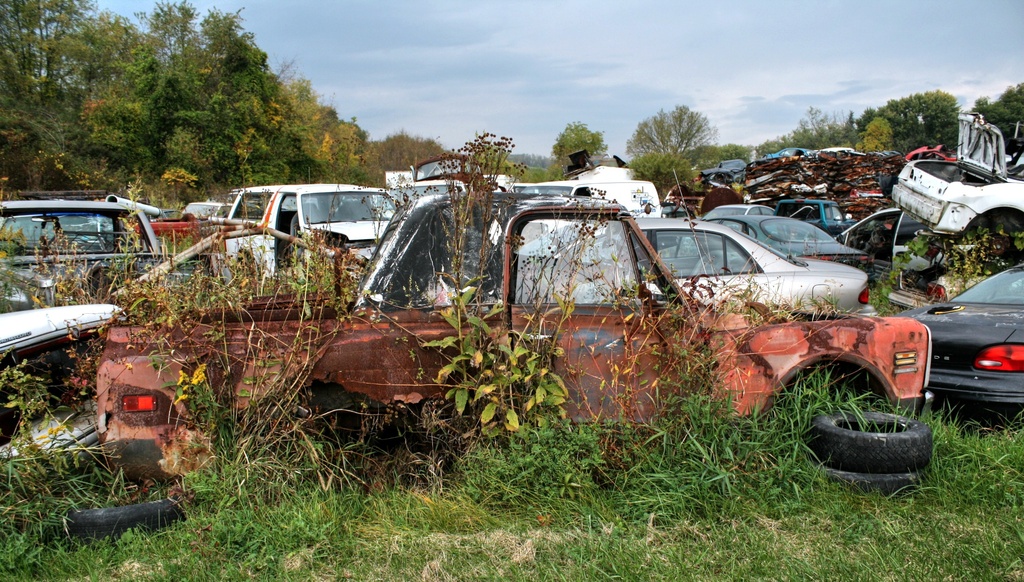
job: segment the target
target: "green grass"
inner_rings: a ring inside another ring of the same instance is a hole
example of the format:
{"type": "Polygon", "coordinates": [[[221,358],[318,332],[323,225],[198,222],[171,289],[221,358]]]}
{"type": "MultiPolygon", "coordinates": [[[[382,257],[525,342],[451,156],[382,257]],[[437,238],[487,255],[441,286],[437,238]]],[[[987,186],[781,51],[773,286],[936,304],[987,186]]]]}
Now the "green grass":
{"type": "MultiPolygon", "coordinates": [[[[224,454],[212,468],[183,479],[188,519],[154,533],[130,532],[118,540],[81,543],[63,537],[57,517],[69,508],[124,503],[167,495],[168,486],[146,488],[119,479],[92,465],[76,469],[36,460],[5,461],[0,531],[6,550],[0,559],[0,578],[154,580],[334,580],[464,580],[739,579],[1024,580],[1024,426],[981,430],[935,414],[925,418],[935,433],[935,456],[918,491],[894,497],[858,493],[824,479],[807,461],[802,439],[812,415],[851,405],[849,396],[829,397],[819,378],[793,390],[766,415],[752,420],[722,417],[715,404],[698,398],[675,402],[652,426],[567,425],[526,432],[510,439],[473,440],[466,453],[443,462],[422,453],[375,452],[353,445],[343,450],[351,476],[325,483],[304,458],[256,460],[224,454]],[[433,472],[409,469],[429,458],[438,465],[433,472]]],[[[875,406],[864,399],[853,399],[853,406],[875,406]]]]}

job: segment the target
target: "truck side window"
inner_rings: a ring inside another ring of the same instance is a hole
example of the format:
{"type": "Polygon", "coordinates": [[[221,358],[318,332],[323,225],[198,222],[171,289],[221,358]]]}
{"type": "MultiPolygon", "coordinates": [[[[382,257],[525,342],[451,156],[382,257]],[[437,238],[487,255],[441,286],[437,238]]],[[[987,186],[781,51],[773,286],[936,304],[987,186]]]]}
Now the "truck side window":
{"type": "Polygon", "coordinates": [[[570,300],[579,305],[611,304],[617,301],[621,290],[634,287],[638,279],[623,224],[619,221],[571,220],[544,218],[530,221],[519,228],[518,248],[514,249],[516,273],[513,283],[513,301],[517,304],[537,304],[556,303],[557,299],[570,300]]]}

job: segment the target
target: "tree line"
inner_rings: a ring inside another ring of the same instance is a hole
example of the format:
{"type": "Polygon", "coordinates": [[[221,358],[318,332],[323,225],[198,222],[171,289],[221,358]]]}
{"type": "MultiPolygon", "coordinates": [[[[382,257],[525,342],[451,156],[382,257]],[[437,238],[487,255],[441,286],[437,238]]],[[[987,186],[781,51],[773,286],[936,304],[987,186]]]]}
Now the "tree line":
{"type": "MultiPolygon", "coordinates": [[[[385,170],[406,169],[418,160],[444,151],[436,140],[398,133],[374,142],[355,120],[324,104],[310,83],[288,67],[272,72],[267,55],[243,27],[240,15],[211,10],[202,18],[188,2],[157,2],[151,12],[137,14],[138,23],[94,8],[90,0],[8,0],[0,5],[0,190],[5,191],[143,188],[155,203],[180,204],[234,187],[254,184],[332,182],[383,185],[385,170]]],[[[812,107],[791,133],[755,146],[717,143],[718,131],[704,115],[681,105],[640,121],[625,151],[636,173],[665,187],[723,159],[746,159],[789,146],[812,148],[848,146],[868,151],[909,150],[922,145],[956,145],[958,105],[954,96],[938,90],[894,100],[855,117],[852,112],[828,114],[812,107]]],[[[608,152],[602,134],[575,120],[556,137],[550,157],[521,155],[513,158],[530,166],[524,180],[559,179],[568,154],[583,148],[598,156],[608,152]]],[[[1024,118],[1024,83],[1008,89],[998,99],[981,98],[972,107],[1005,130],[1024,118]]]]}

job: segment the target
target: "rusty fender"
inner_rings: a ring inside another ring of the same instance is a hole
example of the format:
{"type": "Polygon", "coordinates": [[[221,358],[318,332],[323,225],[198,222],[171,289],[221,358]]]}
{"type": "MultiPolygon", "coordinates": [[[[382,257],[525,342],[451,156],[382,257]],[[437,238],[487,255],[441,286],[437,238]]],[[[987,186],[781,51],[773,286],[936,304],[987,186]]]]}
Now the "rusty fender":
{"type": "Polygon", "coordinates": [[[741,414],[754,413],[770,405],[773,395],[796,378],[800,372],[818,365],[837,363],[851,364],[868,372],[889,402],[910,409],[918,408],[923,401],[929,368],[931,344],[929,328],[910,318],[892,317],[846,317],[832,320],[788,323],[748,328],[717,330],[711,339],[718,354],[724,395],[730,397],[737,412],[741,414]]]}

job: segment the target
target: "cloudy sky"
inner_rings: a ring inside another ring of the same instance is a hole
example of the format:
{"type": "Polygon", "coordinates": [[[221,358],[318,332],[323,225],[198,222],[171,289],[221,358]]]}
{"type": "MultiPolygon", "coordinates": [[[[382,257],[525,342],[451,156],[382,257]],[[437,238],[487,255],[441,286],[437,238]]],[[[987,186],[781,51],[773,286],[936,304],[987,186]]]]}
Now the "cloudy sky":
{"type": "MultiPolygon", "coordinates": [[[[353,117],[375,140],[403,130],[412,135],[438,139],[445,147],[457,148],[483,131],[514,138],[516,153],[549,155],[556,136],[572,121],[603,133],[610,152],[625,157],[626,142],[641,120],[681,104],[706,115],[719,132],[719,143],[757,144],[793,131],[810,106],[828,113],[855,113],[916,93],[940,89],[954,95],[965,109],[982,95],[995,99],[1008,87],[1024,82],[1024,2],[1017,0],[930,0],[926,2],[890,0],[655,1],[458,0],[192,0],[201,17],[211,9],[239,14],[276,71],[286,68],[311,81],[315,91],[345,119],[353,117]]],[[[129,17],[156,4],[137,0],[97,0],[98,8],[129,17]]]]}

